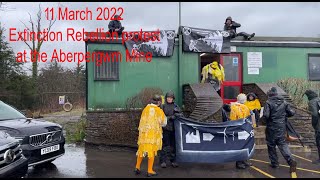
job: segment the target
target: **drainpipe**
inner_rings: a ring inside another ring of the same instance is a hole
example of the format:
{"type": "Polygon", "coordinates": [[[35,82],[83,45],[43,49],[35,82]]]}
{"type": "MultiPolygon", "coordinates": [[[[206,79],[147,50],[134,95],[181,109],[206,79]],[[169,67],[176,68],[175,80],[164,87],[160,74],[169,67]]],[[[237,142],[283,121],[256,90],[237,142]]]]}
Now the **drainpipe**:
{"type": "Polygon", "coordinates": [[[182,46],[182,35],[180,30],[181,24],[181,2],[179,2],[179,21],[178,34],[177,32],[178,36],[179,43],[178,45],[179,49],[178,54],[178,98],[179,96],[178,101],[178,103],[181,108],[182,105],[182,101],[183,95],[181,81],[181,74],[180,76],[181,70],[182,68],[180,67],[181,65],[182,46]]]}
{"type": "Polygon", "coordinates": [[[182,35],[180,34],[178,34],[179,40],[179,45],[178,43],[179,48],[178,57],[178,86],[179,84],[178,89],[178,95],[179,93],[178,103],[181,108],[182,105],[182,100],[183,96],[182,98],[183,94],[182,90],[181,77],[181,69],[183,69],[179,66],[181,66],[182,47],[182,35]]]}
{"type": "MultiPolygon", "coordinates": [[[[86,66],[85,70],[86,76],[86,89],[85,90],[86,102],[85,107],[86,105],[86,111],[88,111],[88,99],[89,101],[88,94],[88,64],[86,60],[86,66]]],[[[85,41],[85,54],[87,54],[87,48],[88,46],[87,41],[85,41]]]]}

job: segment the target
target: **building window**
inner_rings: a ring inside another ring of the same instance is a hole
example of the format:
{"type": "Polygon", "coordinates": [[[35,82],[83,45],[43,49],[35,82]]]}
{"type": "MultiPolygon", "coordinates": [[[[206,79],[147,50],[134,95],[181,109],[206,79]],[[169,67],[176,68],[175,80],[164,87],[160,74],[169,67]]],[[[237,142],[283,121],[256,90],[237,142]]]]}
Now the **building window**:
{"type": "Polygon", "coordinates": [[[308,54],[308,64],[309,76],[309,80],[314,81],[319,81],[320,79],[320,54],[308,54]]]}
{"type": "Polygon", "coordinates": [[[119,80],[119,64],[121,61],[121,56],[120,52],[114,51],[94,51],[95,54],[92,56],[95,60],[94,61],[94,80],[119,80]]]}

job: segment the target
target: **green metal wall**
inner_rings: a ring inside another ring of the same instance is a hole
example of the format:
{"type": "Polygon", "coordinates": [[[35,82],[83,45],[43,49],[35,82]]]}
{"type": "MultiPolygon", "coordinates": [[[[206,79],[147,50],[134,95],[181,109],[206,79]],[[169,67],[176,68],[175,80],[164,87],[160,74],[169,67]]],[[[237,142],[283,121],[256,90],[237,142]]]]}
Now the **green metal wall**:
{"type": "Polygon", "coordinates": [[[308,53],[320,53],[320,48],[299,48],[265,47],[237,47],[237,52],[243,52],[243,83],[267,83],[276,82],[281,79],[291,77],[299,78],[303,78],[308,79],[308,53]],[[247,59],[247,52],[262,52],[262,65],[263,67],[259,69],[259,75],[248,74],[247,59]]]}
{"type": "MultiPolygon", "coordinates": [[[[182,52],[181,46],[179,50],[178,44],[175,45],[173,56],[169,57],[154,57],[150,63],[141,62],[137,63],[133,62],[125,62],[125,47],[121,44],[88,44],[88,51],[92,52],[96,50],[113,50],[120,51],[122,55],[122,61],[119,68],[120,74],[120,81],[94,81],[94,63],[87,63],[88,73],[88,110],[105,109],[124,108],[126,100],[140,92],[144,87],[159,87],[165,92],[172,89],[176,95],[176,100],[180,106],[182,102],[182,85],[189,83],[198,83],[200,75],[199,62],[199,54],[182,52]]],[[[237,46],[237,52],[242,52],[243,56],[243,83],[266,83],[275,82],[283,78],[292,77],[303,78],[308,79],[308,53],[320,53],[320,48],[293,48],[271,47],[243,47],[237,46]],[[247,52],[262,52],[262,60],[263,66],[259,71],[259,75],[249,75],[247,64],[247,52]]]]}
{"type": "Polygon", "coordinates": [[[121,44],[88,44],[88,52],[92,52],[96,50],[114,50],[119,51],[122,55],[122,62],[120,62],[119,72],[120,76],[119,81],[94,81],[94,62],[87,63],[88,73],[88,110],[104,109],[123,108],[125,107],[126,100],[140,92],[144,87],[160,87],[165,92],[172,90],[175,92],[179,104],[181,105],[181,88],[179,88],[179,84],[181,85],[185,83],[195,83],[199,81],[198,54],[182,53],[180,67],[181,71],[178,71],[178,51],[179,53],[178,45],[175,45],[173,56],[169,57],[153,57],[151,63],[143,62],[125,62],[125,47],[121,44]],[[180,84],[178,81],[178,75],[180,75],[180,84]]]}

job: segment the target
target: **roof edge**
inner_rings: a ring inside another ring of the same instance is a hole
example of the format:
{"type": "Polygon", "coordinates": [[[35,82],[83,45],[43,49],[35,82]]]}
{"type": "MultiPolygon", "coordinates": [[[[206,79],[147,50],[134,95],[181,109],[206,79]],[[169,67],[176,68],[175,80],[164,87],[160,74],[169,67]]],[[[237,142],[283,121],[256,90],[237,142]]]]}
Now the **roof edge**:
{"type": "MultiPolygon", "coordinates": [[[[320,37],[282,37],[266,36],[254,36],[256,37],[252,38],[252,41],[276,41],[274,42],[281,41],[285,41],[302,42],[316,42],[320,43],[320,37]]],[[[236,38],[232,40],[238,40],[240,41],[244,39],[241,37],[236,37],[236,38]]]]}

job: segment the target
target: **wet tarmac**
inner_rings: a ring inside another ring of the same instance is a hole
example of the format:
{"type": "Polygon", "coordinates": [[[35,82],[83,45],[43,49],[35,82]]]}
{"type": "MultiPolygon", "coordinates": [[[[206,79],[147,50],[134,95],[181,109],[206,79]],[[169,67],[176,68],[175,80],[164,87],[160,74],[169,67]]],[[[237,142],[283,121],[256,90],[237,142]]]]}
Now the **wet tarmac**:
{"type": "MultiPolygon", "coordinates": [[[[110,178],[129,177],[127,178],[144,177],[147,167],[147,160],[145,159],[142,163],[141,169],[143,173],[137,176],[133,172],[136,160],[135,155],[135,151],[131,150],[115,149],[110,150],[105,148],[77,146],[73,145],[66,145],[66,151],[65,155],[59,158],[52,163],[48,165],[36,168],[30,167],[28,173],[28,178],[104,178],[102,177],[110,178]]],[[[156,177],[170,178],[168,177],[179,178],[190,178],[195,177],[212,178],[216,178],[220,177],[224,178],[228,177],[233,178],[266,178],[270,177],[283,178],[290,178],[289,169],[285,161],[279,152],[278,153],[280,164],[284,165],[277,169],[269,168],[269,161],[266,151],[260,151],[255,153],[255,154],[251,161],[253,166],[244,170],[235,169],[235,163],[215,164],[180,164],[179,168],[168,167],[164,169],[159,166],[158,161],[156,161],[154,170],[159,174],[156,177]]],[[[298,163],[298,167],[297,174],[298,178],[320,178],[320,165],[314,165],[309,161],[317,158],[316,153],[302,153],[294,152],[299,158],[295,157],[298,163]]]]}

